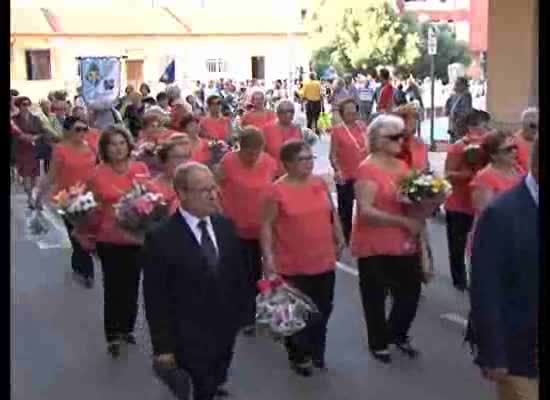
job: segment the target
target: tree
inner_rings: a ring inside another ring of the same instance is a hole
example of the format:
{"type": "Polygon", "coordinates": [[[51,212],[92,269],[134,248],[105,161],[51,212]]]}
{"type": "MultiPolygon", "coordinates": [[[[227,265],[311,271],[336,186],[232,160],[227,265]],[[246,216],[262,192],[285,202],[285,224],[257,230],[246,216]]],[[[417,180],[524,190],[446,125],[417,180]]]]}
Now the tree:
{"type": "Polygon", "coordinates": [[[410,15],[400,16],[387,0],[318,0],[307,20],[307,24],[314,49],[323,49],[315,53],[314,61],[324,61],[329,60],[337,69],[350,70],[358,69],[365,65],[369,67],[377,67],[383,65],[398,65],[412,67],[421,54],[419,50],[421,38],[415,17],[410,15]]]}
{"type": "MultiPolygon", "coordinates": [[[[444,81],[448,81],[448,65],[455,63],[459,63],[464,64],[466,68],[471,64],[472,60],[471,54],[466,43],[462,42],[456,40],[456,36],[448,25],[437,25],[437,54],[435,58],[435,77],[444,81]]],[[[427,49],[427,40],[423,39],[420,49],[423,55],[414,66],[413,73],[416,77],[422,79],[430,75],[431,62],[431,58],[428,54],[427,49]]],[[[420,31],[423,38],[427,38],[430,23],[421,24],[420,31]]]]}

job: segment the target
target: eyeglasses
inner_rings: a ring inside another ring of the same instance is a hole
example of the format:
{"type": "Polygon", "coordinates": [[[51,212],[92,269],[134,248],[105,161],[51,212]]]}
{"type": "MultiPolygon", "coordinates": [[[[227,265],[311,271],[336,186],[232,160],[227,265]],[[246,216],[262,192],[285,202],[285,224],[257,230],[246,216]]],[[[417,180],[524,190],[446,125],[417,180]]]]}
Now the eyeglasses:
{"type": "Polygon", "coordinates": [[[221,105],[221,102],[217,101],[213,102],[210,104],[213,106],[217,106],[221,105]]]}
{"type": "Polygon", "coordinates": [[[209,195],[209,194],[218,192],[219,189],[218,186],[209,186],[211,187],[201,188],[190,188],[186,190],[190,192],[194,192],[198,193],[203,196],[209,195]]]}
{"type": "Polygon", "coordinates": [[[515,144],[507,146],[506,146],[499,149],[499,152],[504,153],[510,153],[514,151],[518,150],[518,146],[515,144]]]}
{"type": "Polygon", "coordinates": [[[74,129],[75,133],[83,133],[88,131],[90,129],[87,127],[75,127],[74,129]]]}
{"type": "Polygon", "coordinates": [[[295,110],[293,109],[283,109],[279,110],[279,113],[283,114],[284,113],[290,113],[294,114],[295,112],[295,110]]]}
{"type": "Polygon", "coordinates": [[[406,135],[402,133],[398,133],[400,134],[388,135],[383,136],[383,137],[388,139],[389,140],[396,142],[400,141],[405,139],[406,135]]]}
{"type": "Polygon", "coordinates": [[[31,105],[31,103],[25,102],[20,104],[22,105],[20,106],[26,107],[30,107],[31,105]]]}

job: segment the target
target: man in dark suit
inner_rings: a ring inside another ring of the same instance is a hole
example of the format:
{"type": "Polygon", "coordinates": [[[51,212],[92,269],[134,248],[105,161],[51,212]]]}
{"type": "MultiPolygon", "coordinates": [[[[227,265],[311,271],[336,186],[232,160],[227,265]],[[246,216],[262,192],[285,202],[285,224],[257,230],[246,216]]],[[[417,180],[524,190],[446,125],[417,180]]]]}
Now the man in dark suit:
{"type": "Polygon", "coordinates": [[[243,326],[247,302],[253,290],[248,282],[240,243],[231,222],[219,215],[218,188],[210,170],[205,165],[189,162],[177,168],[173,182],[181,203],[177,212],[167,221],[146,237],[143,255],[145,307],[157,366],[184,370],[191,378],[195,400],[211,400],[218,396],[228,395],[222,386],[225,382],[238,330],[243,326]]]}
{"type": "Polygon", "coordinates": [[[484,210],[477,222],[472,251],[471,296],[471,322],[473,341],[477,348],[476,362],[480,367],[485,378],[496,382],[499,400],[538,400],[537,339],[537,328],[540,258],[539,254],[538,167],[538,137],[534,142],[529,175],[514,188],[498,197],[484,210]]]}

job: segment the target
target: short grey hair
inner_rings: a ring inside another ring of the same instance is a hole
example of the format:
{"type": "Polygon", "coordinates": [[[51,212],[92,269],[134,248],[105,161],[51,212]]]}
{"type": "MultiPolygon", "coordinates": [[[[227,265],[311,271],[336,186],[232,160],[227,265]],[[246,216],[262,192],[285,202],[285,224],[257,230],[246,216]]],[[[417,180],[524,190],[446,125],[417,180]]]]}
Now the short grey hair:
{"type": "Polygon", "coordinates": [[[522,112],[521,119],[522,123],[524,126],[531,123],[536,122],[538,123],[539,119],[539,112],[538,108],[534,107],[529,107],[522,112]]]}
{"type": "Polygon", "coordinates": [[[174,175],[174,189],[179,190],[177,189],[184,190],[188,189],[189,184],[189,178],[192,173],[196,171],[203,171],[212,174],[209,168],[205,165],[198,162],[193,161],[189,161],[179,165],[176,169],[174,175]]]}
{"type": "Polygon", "coordinates": [[[292,106],[293,110],[295,110],[295,106],[293,102],[285,99],[278,102],[277,105],[276,109],[277,113],[279,113],[281,109],[282,106],[287,105],[292,106]]]}
{"type": "Polygon", "coordinates": [[[369,151],[377,151],[377,142],[380,137],[380,133],[382,129],[391,130],[397,133],[404,131],[405,127],[405,124],[402,118],[398,116],[389,114],[381,114],[373,119],[369,125],[367,131],[367,136],[369,148],[369,151]]]}

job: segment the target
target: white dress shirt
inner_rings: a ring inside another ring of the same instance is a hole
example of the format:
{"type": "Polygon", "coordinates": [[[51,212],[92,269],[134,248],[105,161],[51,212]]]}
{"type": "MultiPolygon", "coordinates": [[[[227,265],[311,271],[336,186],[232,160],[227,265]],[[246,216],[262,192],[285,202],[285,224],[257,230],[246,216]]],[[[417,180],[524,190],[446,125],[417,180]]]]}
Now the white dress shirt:
{"type": "Polygon", "coordinates": [[[539,186],[537,182],[531,173],[530,172],[525,180],[525,183],[531,195],[537,206],[538,208],[539,202],[539,186]]]}
{"type": "Polygon", "coordinates": [[[204,220],[206,223],[206,227],[209,234],[219,255],[219,248],[217,242],[216,236],[212,225],[210,217],[203,218],[201,219],[191,214],[185,210],[180,207],[178,209],[181,215],[184,219],[190,228],[198,243],[201,244],[202,236],[202,232],[199,226],[200,221],[204,220]]]}

